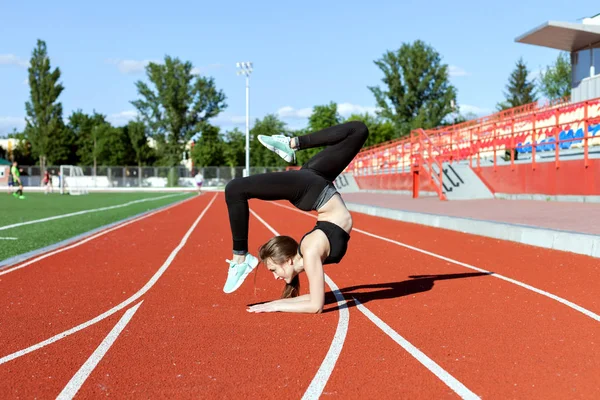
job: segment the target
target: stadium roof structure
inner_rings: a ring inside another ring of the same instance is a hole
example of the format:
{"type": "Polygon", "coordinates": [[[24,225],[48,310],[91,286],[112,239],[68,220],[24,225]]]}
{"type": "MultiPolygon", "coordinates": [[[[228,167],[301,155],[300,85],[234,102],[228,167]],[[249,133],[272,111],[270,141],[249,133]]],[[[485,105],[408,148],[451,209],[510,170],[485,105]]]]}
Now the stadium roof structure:
{"type": "Polygon", "coordinates": [[[569,52],[573,52],[585,49],[600,43],[600,14],[593,17],[584,19],[583,23],[560,22],[556,21],[549,21],[523,34],[515,39],[516,42],[557,49],[569,52]]]}

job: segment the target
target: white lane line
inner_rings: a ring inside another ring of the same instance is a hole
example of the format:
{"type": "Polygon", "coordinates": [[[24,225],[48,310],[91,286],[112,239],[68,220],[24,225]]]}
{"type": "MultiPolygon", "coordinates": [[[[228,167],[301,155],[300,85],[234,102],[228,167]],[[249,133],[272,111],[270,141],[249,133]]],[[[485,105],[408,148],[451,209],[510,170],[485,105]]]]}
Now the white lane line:
{"type": "Polygon", "coordinates": [[[463,399],[481,399],[475,394],[430,358],[404,338],[378,317],[363,305],[356,298],[352,298],[356,303],[358,309],[370,320],[412,356],[416,359],[435,375],[463,399]]]}
{"type": "Polygon", "coordinates": [[[477,271],[486,273],[497,278],[514,284],[539,294],[557,301],[595,320],[600,322],[600,315],[594,313],[570,301],[545,291],[524,283],[487,270],[446,257],[393,240],[358,229],[355,229],[356,231],[372,237],[392,243],[439,259],[477,271]]]}
{"type": "Polygon", "coordinates": [[[0,237],[0,240],[16,240],[19,238],[15,237],[0,237]]]}
{"type": "Polygon", "coordinates": [[[99,208],[86,210],[44,218],[36,220],[27,221],[19,223],[4,226],[0,226],[0,231],[18,227],[33,224],[55,220],[69,217],[73,216],[102,211],[124,207],[134,204],[139,203],[158,200],[171,197],[183,195],[178,193],[179,194],[174,194],[163,196],[137,200],[121,204],[99,208]]]}
{"type": "MultiPolygon", "coordinates": [[[[318,399],[321,395],[325,387],[338,359],[344,344],[348,329],[349,323],[349,312],[346,304],[346,300],[335,283],[324,273],[326,283],[331,289],[337,301],[340,314],[336,330],[329,349],[322,363],[317,372],[303,396],[302,399],[318,399]]],[[[280,234],[275,230],[266,222],[252,210],[249,211],[275,235],[280,234]]]]}
{"type": "MultiPolygon", "coordinates": [[[[65,251],[79,246],[108,233],[126,226],[133,223],[182,204],[183,203],[176,203],[165,208],[146,214],[142,216],[117,225],[86,238],[69,245],[47,253],[15,266],[0,270],[0,276],[10,273],[30,265],[41,260],[65,251]]],[[[187,201],[192,200],[191,199],[185,200],[187,201]]]]}
{"type": "Polygon", "coordinates": [[[144,286],[137,292],[126,300],[116,306],[92,319],[54,336],[48,339],[31,346],[24,349],[0,358],[0,365],[46,346],[88,327],[110,316],[134,302],[147,292],[153,286],[169,267],[176,256],[186,243],[189,237],[214,201],[218,194],[216,192],[210,202],[195,221],[182,239],[180,243],[171,253],[160,268],[144,286]]]}
{"type": "Polygon", "coordinates": [[[57,399],[60,400],[72,399],[82,386],[92,372],[99,363],[131,319],[137,310],[143,302],[143,300],[133,307],[127,310],[121,318],[98,347],[71,379],[58,396],[57,399]]]}
{"type": "MultiPolygon", "coordinates": [[[[466,268],[485,273],[502,280],[509,282],[536,293],[554,300],[575,310],[595,320],[600,322],[600,315],[599,315],[576,304],[570,301],[545,291],[524,283],[484,269],[479,268],[469,264],[465,263],[425,250],[400,242],[359,229],[353,227],[353,230],[371,237],[392,243],[402,247],[446,261],[466,268]]],[[[276,203],[272,203],[278,206],[285,208],[316,218],[314,215],[291,207],[276,203]]]]}

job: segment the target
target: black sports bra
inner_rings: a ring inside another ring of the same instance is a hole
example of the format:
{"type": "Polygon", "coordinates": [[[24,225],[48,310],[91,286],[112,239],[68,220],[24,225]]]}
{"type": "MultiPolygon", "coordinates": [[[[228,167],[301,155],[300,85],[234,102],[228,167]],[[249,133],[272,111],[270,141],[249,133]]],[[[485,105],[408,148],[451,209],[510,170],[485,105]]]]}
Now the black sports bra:
{"type": "Polygon", "coordinates": [[[300,249],[302,241],[309,234],[318,229],[322,230],[326,235],[330,244],[330,253],[323,263],[324,264],[328,264],[339,263],[346,253],[350,236],[347,232],[337,225],[327,221],[317,221],[315,227],[304,235],[301,240],[298,249],[298,253],[302,256],[300,249]]]}

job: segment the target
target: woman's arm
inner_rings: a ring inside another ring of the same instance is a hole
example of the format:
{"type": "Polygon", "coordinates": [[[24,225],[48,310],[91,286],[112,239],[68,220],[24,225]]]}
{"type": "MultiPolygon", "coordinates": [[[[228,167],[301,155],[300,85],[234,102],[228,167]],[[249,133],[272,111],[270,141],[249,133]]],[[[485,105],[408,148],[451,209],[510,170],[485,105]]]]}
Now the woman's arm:
{"type": "MultiPolygon", "coordinates": [[[[324,290],[324,274],[321,256],[323,253],[323,241],[316,235],[309,240],[304,239],[302,251],[303,255],[304,267],[309,283],[309,294],[290,299],[281,299],[266,303],[253,306],[248,309],[249,312],[285,312],[308,313],[318,313],[322,312],[325,297],[324,290]]],[[[323,234],[326,241],[327,239],[323,234]]]]}
{"type": "Polygon", "coordinates": [[[272,303],[293,303],[303,301],[310,299],[310,294],[305,294],[300,296],[289,298],[284,298],[272,301],[274,302],[272,303]]]}

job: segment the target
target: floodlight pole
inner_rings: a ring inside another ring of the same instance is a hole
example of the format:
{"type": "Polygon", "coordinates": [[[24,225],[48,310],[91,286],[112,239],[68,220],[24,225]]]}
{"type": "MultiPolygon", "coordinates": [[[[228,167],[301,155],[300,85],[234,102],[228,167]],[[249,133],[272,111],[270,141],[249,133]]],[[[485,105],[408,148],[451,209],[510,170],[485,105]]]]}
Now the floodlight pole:
{"type": "Polygon", "coordinates": [[[249,138],[249,78],[250,77],[246,76],[246,150],[245,154],[246,176],[250,175],[250,162],[249,155],[250,157],[249,138]]]}
{"type": "Polygon", "coordinates": [[[251,74],[253,66],[251,62],[238,62],[237,67],[242,69],[237,72],[238,75],[244,75],[246,78],[246,137],[245,162],[246,165],[243,176],[250,176],[250,154],[249,131],[249,75],[251,74]]]}

